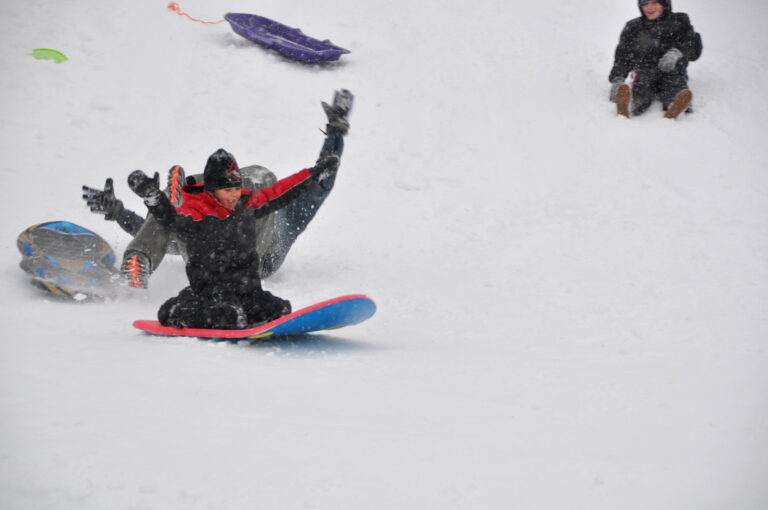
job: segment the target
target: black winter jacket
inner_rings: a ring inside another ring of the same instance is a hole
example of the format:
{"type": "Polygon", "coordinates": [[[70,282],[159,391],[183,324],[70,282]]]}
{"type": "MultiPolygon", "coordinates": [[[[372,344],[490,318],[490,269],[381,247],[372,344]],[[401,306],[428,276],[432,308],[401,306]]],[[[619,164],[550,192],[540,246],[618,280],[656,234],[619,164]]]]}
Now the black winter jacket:
{"type": "Polygon", "coordinates": [[[259,273],[259,260],[254,239],[256,235],[257,219],[287,205],[309,187],[313,181],[309,170],[303,170],[256,193],[243,189],[241,197],[233,211],[229,211],[204,189],[202,184],[184,187],[182,204],[177,211],[162,193],[159,204],[148,207],[160,224],[167,226],[181,238],[188,254],[186,270],[190,285],[196,294],[209,297],[232,295],[249,295],[261,289],[259,273]]]}
{"type": "Polygon", "coordinates": [[[612,82],[624,79],[631,71],[656,68],[661,57],[672,48],[676,48],[682,52],[683,56],[678,66],[684,73],[688,62],[697,60],[702,53],[702,42],[701,37],[693,28],[687,14],[671,12],[671,4],[659,19],[653,21],[641,16],[628,22],[621,33],[620,40],[615,52],[614,64],[608,78],[612,82]]]}

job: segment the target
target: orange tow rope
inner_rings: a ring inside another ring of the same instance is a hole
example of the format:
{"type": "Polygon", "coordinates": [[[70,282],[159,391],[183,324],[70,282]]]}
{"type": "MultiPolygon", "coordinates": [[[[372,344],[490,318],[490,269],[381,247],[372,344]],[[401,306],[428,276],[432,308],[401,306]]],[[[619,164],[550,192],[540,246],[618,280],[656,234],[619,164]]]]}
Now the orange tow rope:
{"type": "Polygon", "coordinates": [[[224,19],[216,21],[206,21],[194,18],[185,12],[183,12],[178,4],[174,2],[168,3],[168,9],[173,11],[180,15],[186,16],[188,18],[193,21],[205,24],[216,24],[221,23],[225,21],[224,19]]]}

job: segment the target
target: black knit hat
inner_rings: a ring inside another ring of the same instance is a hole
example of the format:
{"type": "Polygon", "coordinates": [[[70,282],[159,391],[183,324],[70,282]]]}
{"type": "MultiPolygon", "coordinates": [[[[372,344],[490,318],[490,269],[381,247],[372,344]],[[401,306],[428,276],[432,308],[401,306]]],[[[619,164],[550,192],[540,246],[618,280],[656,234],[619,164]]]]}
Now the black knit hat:
{"type": "Polygon", "coordinates": [[[218,189],[234,187],[242,187],[242,179],[238,165],[233,155],[223,149],[219,149],[208,158],[204,171],[204,189],[211,191],[218,189]]]}

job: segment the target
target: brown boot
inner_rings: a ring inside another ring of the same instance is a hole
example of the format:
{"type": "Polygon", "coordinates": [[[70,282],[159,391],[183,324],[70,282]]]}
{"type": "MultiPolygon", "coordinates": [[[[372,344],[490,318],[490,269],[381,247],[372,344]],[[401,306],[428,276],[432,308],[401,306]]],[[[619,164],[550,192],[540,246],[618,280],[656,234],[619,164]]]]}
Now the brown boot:
{"type": "Polygon", "coordinates": [[[617,114],[625,117],[629,118],[630,114],[629,109],[632,96],[631,88],[627,83],[620,85],[616,93],[617,114]]]}
{"type": "Polygon", "coordinates": [[[674,100],[665,113],[663,117],[670,119],[675,119],[688,108],[692,100],[693,94],[689,89],[682,89],[676,96],[674,100]]]}

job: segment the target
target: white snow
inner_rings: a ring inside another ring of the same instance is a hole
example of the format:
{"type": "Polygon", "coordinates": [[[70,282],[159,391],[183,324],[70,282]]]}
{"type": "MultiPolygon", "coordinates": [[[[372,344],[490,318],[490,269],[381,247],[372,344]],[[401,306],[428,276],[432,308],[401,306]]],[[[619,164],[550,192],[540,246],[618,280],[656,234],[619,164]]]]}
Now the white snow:
{"type": "Polygon", "coordinates": [[[606,96],[613,51],[623,24],[638,13],[635,1],[535,2],[515,0],[265,1],[181,1],[181,8],[199,19],[217,20],[227,12],[261,13],[353,51],[333,66],[304,66],[286,60],[236,36],[226,24],[206,26],[176,15],[162,1],[4,0],[0,5],[0,180],[4,187],[0,236],[0,507],[4,509],[420,509],[761,510],[768,507],[768,194],[766,1],[674,0],[675,10],[687,12],[704,40],[704,56],[689,68],[696,112],[677,121],[663,119],[658,105],[639,119],[618,119],[606,96]],[[197,172],[219,146],[232,151],[242,165],[260,163],[285,176],[314,162],[322,141],[323,113],[319,103],[344,86],[358,97],[335,192],[267,287],[300,307],[335,295],[364,292],[376,299],[380,310],[368,323],[305,340],[236,344],[144,336],[130,326],[135,318],[154,318],[157,307],[187,283],[180,258],[167,257],[147,292],[103,304],[66,304],[50,300],[25,282],[14,240],[29,225],[59,218],[99,231],[121,253],[130,238],[115,225],[91,214],[80,200],[80,185],[101,186],[108,175],[128,207],[145,210],[124,182],[130,170],[165,171],[175,163],[197,172]],[[28,53],[40,47],[58,49],[71,59],[63,64],[34,60],[28,53]]]}

